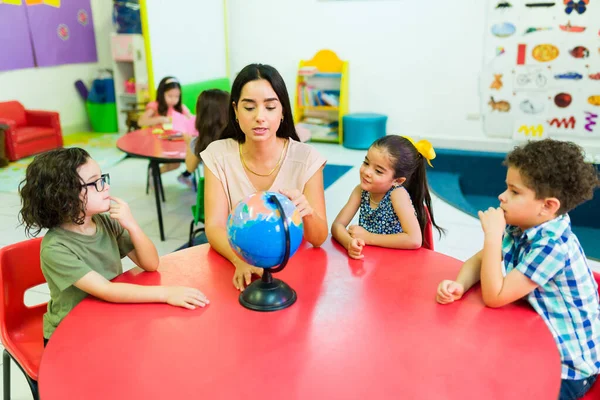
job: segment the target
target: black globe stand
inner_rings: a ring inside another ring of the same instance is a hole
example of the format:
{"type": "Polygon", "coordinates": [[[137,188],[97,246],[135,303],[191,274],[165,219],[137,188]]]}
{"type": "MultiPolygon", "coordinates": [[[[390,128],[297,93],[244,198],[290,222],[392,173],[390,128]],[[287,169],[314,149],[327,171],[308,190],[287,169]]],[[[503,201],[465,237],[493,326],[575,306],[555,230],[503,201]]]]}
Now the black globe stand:
{"type": "Polygon", "coordinates": [[[288,222],[282,206],[276,196],[271,195],[269,200],[275,204],[279,210],[283,221],[285,238],[285,251],[283,259],[281,263],[278,267],[264,269],[262,279],[253,282],[240,294],[239,299],[240,304],[246,308],[257,311],[275,311],[284,309],[290,306],[296,301],[297,297],[296,292],[286,283],[278,279],[272,277],[272,273],[280,272],[286,265],[289,259],[291,242],[288,222]]]}

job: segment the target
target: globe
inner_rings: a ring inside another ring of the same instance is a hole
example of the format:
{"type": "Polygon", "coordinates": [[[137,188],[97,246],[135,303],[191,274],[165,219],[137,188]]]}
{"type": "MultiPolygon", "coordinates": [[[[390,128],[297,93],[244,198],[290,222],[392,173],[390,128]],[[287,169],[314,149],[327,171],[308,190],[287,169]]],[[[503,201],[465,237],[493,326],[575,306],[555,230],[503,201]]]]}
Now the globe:
{"type": "Polygon", "coordinates": [[[284,195],[273,192],[257,192],[241,200],[229,215],[227,223],[227,230],[230,245],[238,256],[247,263],[262,268],[270,268],[280,265],[284,260],[286,244],[286,236],[282,216],[276,204],[270,197],[275,196],[279,201],[283,209],[288,223],[290,236],[290,257],[296,252],[302,240],[303,234],[303,224],[299,212],[291,201],[284,195]]]}

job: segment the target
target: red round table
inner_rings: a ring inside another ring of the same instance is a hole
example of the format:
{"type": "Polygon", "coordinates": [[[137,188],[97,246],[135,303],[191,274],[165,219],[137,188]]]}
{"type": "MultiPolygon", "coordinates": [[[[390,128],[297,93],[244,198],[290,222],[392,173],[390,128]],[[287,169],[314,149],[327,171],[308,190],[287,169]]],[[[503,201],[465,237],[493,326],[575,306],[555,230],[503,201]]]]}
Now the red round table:
{"type": "Polygon", "coordinates": [[[165,197],[161,177],[159,164],[174,163],[185,161],[186,149],[186,143],[182,140],[173,140],[161,139],[160,135],[152,133],[153,128],[146,128],[140,130],[129,132],[117,140],[117,147],[122,151],[133,157],[149,159],[149,168],[152,174],[153,180],[160,234],[161,240],[165,240],[159,192],[158,187],[162,196],[162,201],[165,201],[165,197]]]}
{"type": "Polygon", "coordinates": [[[212,302],[205,308],[191,311],[162,304],[111,304],[92,298],[85,299],[63,320],[49,341],[41,362],[39,380],[41,400],[83,399],[230,399],[242,397],[249,399],[373,399],[394,398],[417,399],[557,399],[560,383],[560,361],[557,348],[542,319],[525,303],[493,309],[484,306],[478,286],[453,305],[439,306],[434,299],[439,280],[456,276],[461,263],[454,259],[425,249],[406,251],[370,247],[365,249],[365,261],[349,260],[344,249],[328,240],[320,250],[304,244],[282,272],[275,275],[288,283],[297,291],[298,301],[283,311],[264,313],[247,310],[238,303],[238,294],[231,282],[234,268],[206,244],[161,257],[159,272],[151,273],[132,270],[119,277],[117,281],[141,284],[188,285],[200,288],[212,302]]]}

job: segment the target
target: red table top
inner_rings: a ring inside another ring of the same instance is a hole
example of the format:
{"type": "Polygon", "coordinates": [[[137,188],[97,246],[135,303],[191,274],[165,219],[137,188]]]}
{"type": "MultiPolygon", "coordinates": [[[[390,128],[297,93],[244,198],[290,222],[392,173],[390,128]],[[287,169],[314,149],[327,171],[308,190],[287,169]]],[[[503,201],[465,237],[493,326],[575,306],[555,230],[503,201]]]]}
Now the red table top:
{"type": "Polygon", "coordinates": [[[159,134],[152,133],[153,128],[145,128],[135,131],[129,132],[117,140],[117,147],[124,152],[134,156],[164,160],[182,161],[185,160],[186,148],[185,140],[173,140],[161,139],[159,134]]]}
{"type": "Polygon", "coordinates": [[[159,272],[151,273],[132,270],[119,277],[117,281],[151,285],[188,285],[200,288],[212,301],[208,307],[192,311],[163,304],[111,304],[88,297],[68,315],[54,333],[42,358],[39,377],[40,392],[42,400],[84,399],[181,399],[185,398],[308,399],[402,398],[411,399],[557,399],[560,383],[560,360],[556,346],[542,319],[525,302],[493,310],[484,306],[478,286],[453,305],[437,305],[434,294],[440,280],[454,277],[462,263],[454,259],[425,249],[406,251],[366,247],[364,261],[349,260],[343,249],[329,239],[320,250],[305,244],[276,277],[284,280],[296,290],[299,300],[289,308],[278,312],[263,313],[247,310],[238,303],[238,294],[231,283],[233,267],[206,244],[161,257],[159,272]]]}

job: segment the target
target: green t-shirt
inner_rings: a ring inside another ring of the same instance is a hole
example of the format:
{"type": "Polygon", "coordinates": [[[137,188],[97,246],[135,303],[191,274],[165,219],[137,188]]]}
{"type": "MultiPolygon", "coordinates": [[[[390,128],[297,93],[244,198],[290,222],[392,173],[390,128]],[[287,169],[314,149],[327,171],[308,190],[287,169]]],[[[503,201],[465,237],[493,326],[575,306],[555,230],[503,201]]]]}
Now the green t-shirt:
{"type": "Polygon", "coordinates": [[[123,272],[121,259],[134,249],[129,233],[117,222],[105,214],[99,214],[92,217],[97,226],[96,233],[90,236],[77,233],[58,228],[50,229],[44,237],[41,246],[41,268],[50,289],[50,299],[43,321],[44,338],[49,339],[59,322],[88,294],[72,285],[91,271],[95,271],[110,281],[123,272]]]}

